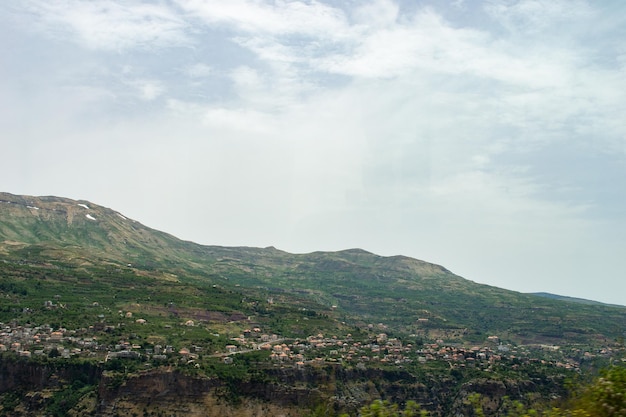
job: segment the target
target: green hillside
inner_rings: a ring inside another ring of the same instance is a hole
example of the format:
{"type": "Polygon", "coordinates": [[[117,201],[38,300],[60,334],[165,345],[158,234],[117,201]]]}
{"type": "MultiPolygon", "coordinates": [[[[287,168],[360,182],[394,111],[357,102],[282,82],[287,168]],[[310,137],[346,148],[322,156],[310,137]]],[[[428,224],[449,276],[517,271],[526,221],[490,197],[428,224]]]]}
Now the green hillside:
{"type": "Polygon", "coordinates": [[[0,198],[0,255],[13,266],[17,262],[35,269],[46,263],[69,266],[87,271],[106,287],[121,280],[138,286],[148,278],[169,285],[193,284],[202,288],[213,286],[255,299],[273,299],[273,307],[315,309],[330,318],[361,327],[382,323],[393,331],[453,341],[483,341],[489,334],[519,343],[601,342],[623,337],[626,308],[572,302],[509,291],[468,281],[437,265],[402,256],[382,257],[359,249],[305,254],[291,254],[272,248],[223,247],[198,245],[149,228],[114,211],[89,202],[52,197],[28,197],[1,193],[0,198]]]}
{"type": "Polygon", "coordinates": [[[380,398],[399,403],[415,400],[434,416],[472,415],[472,398],[480,397],[486,415],[501,415],[511,398],[528,406],[547,406],[566,397],[569,381],[612,362],[622,362],[626,356],[623,340],[626,308],[528,295],[471,282],[437,265],[402,256],[382,257],[360,249],[294,255],[274,248],[202,246],[147,227],[115,211],[90,202],[54,197],[32,197],[0,194],[0,416],[143,416],[174,415],[183,416],[338,415],[343,412],[356,416],[362,406],[380,398]]]}

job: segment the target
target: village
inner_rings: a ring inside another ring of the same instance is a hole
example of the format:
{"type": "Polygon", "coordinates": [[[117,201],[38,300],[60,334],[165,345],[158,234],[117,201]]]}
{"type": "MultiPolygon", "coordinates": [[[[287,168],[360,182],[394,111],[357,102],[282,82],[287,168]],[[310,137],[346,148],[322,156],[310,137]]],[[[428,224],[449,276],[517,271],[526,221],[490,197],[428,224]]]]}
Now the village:
{"type": "MultiPolygon", "coordinates": [[[[76,329],[52,328],[48,323],[35,326],[0,323],[0,354],[13,354],[23,358],[84,358],[105,363],[113,359],[132,359],[145,362],[147,366],[157,366],[162,363],[200,366],[201,359],[212,358],[231,365],[235,356],[255,351],[267,352],[268,366],[301,368],[329,364],[339,364],[361,368],[376,366],[403,367],[431,363],[444,363],[452,369],[474,367],[488,371],[499,364],[505,363],[513,368],[527,364],[537,364],[578,371],[582,361],[615,356],[620,349],[609,347],[598,349],[549,345],[531,345],[517,346],[502,342],[497,335],[488,336],[482,345],[464,346],[439,340],[420,344],[404,342],[398,338],[390,337],[385,332],[375,333],[367,340],[354,340],[349,333],[346,337],[328,336],[317,334],[301,339],[288,339],[280,335],[265,332],[257,326],[244,329],[240,334],[229,338],[230,343],[222,346],[196,344],[179,346],[121,338],[114,342],[102,343],[103,336],[117,327],[100,323],[88,327],[76,329]]],[[[133,319],[130,312],[124,316],[136,324],[145,325],[146,319],[133,319]]],[[[190,320],[179,323],[181,327],[195,327],[201,325],[190,320]]]]}

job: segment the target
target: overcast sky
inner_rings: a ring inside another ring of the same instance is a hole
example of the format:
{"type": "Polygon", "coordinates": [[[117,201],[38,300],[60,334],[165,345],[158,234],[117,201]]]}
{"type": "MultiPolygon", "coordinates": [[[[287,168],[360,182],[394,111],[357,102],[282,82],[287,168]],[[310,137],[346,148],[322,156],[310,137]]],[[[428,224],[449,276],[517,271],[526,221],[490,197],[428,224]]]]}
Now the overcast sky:
{"type": "Polygon", "coordinates": [[[153,2],[126,0],[22,0],[0,2],[0,189],[14,194],[53,195],[86,200],[114,209],[146,225],[198,243],[231,246],[271,246],[297,253],[359,247],[381,255],[401,254],[440,264],[470,280],[524,292],[544,291],[626,305],[626,2],[561,0],[411,1],[162,0],[153,2]]]}

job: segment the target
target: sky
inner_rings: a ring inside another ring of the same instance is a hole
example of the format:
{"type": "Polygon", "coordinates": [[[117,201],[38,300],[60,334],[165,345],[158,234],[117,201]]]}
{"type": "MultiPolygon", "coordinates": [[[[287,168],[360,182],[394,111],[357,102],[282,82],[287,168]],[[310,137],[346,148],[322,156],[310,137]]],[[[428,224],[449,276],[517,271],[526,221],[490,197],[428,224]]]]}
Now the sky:
{"type": "Polygon", "coordinates": [[[626,305],[626,19],[626,2],[563,0],[408,1],[260,0],[24,0],[0,2],[0,190],[15,194],[52,195],[85,200],[114,209],[146,225],[184,239],[210,245],[274,247],[293,253],[361,248],[385,256],[400,254],[436,263],[471,281],[523,292],[547,292],[626,305]]]}

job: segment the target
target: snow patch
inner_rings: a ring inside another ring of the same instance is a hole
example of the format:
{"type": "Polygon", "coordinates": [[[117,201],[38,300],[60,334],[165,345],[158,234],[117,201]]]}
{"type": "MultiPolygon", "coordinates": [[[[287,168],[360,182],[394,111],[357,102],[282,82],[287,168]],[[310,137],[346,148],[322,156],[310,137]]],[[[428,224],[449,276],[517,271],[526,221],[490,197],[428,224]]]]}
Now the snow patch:
{"type": "Polygon", "coordinates": [[[28,210],[29,209],[39,210],[39,208],[34,206],[27,206],[28,210]]]}
{"type": "Polygon", "coordinates": [[[124,220],[126,220],[128,219],[119,213],[116,213],[118,216],[124,220]]]}
{"type": "Polygon", "coordinates": [[[92,216],[90,214],[86,214],[85,216],[87,219],[95,221],[96,219],[92,216]]]}
{"type": "Polygon", "coordinates": [[[87,205],[83,204],[76,204],[79,206],[89,210],[89,207],[87,205]]]}

